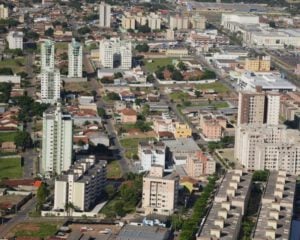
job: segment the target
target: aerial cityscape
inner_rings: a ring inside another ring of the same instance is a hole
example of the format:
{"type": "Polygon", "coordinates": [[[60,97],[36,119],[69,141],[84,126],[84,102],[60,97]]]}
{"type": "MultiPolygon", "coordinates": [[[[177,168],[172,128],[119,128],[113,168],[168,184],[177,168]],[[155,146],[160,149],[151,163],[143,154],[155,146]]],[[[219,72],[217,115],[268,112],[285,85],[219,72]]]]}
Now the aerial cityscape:
{"type": "Polygon", "coordinates": [[[300,0],[0,0],[0,239],[27,240],[276,240],[300,240],[300,0]]]}

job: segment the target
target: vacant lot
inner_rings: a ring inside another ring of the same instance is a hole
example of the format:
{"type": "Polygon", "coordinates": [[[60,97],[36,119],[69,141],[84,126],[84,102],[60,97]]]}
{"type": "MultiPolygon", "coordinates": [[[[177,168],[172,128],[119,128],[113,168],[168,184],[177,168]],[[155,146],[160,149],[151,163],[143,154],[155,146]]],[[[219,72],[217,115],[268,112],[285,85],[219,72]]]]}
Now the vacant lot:
{"type": "Polygon", "coordinates": [[[17,134],[17,132],[0,132],[0,142],[14,142],[15,138],[17,134]]]}
{"type": "Polygon", "coordinates": [[[219,82],[215,82],[213,83],[197,84],[196,87],[198,90],[202,90],[202,91],[204,90],[213,89],[218,93],[224,93],[228,91],[229,91],[228,87],[223,84],[224,83],[219,82]]]}
{"type": "Polygon", "coordinates": [[[14,73],[16,73],[24,71],[24,65],[25,61],[23,57],[18,57],[20,58],[12,59],[8,59],[0,61],[0,68],[10,68],[12,69],[14,73]]]}
{"type": "Polygon", "coordinates": [[[122,176],[122,172],[119,162],[117,160],[113,160],[108,163],[107,170],[107,178],[121,178],[122,176]]]}
{"type": "Polygon", "coordinates": [[[83,82],[81,83],[65,83],[64,89],[67,91],[80,93],[90,95],[92,90],[93,90],[88,82],[83,82]]]}
{"type": "Polygon", "coordinates": [[[22,177],[22,173],[21,158],[19,157],[10,157],[8,158],[0,158],[0,179],[3,178],[20,178],[22,177]]]}
{"type": "Polygon", "coordinates": [[[159,67],[166,66],[172,64],[172,60],[175,60],[172,58],[163,58],[161,59],[153,59],[152,62],[148,62],[149,59],[145,59],[144,62],[145,66],[147,70],[147,71],[151,72],[155,72],[158,68],[159,67]]]}
{"type": "Polygon", "coordinates": [[[138,153],[138,144],[143,141],[152,140],[154,139],[152,138],[127,138],[125,139],[121,139],[120,141],[120,145],[121,143],[122,147],[126,149],[125,157],[126,156],[128,158],[135,158],[138,153]]]}
{"type": "Polygon", "coordinates": [[[58,229],[59,227],[58,223],[24,223],[17,225],[13,231],[13,232],[16,237],[35,237],[46,238],[54,235],[58,229]]]}

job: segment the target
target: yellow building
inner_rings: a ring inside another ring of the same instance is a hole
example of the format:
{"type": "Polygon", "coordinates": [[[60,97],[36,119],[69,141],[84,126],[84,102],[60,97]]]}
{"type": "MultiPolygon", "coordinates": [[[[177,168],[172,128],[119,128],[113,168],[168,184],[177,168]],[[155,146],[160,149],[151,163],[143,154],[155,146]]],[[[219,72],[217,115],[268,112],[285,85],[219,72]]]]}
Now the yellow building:
{"type": "Polygon", "coordinates": [[[135,18],[132,16],[123,16],[122,19],[122,28],[127,30],[130,29],[134,30],[135,28],[135,18]]]}
{"type": "Polygon", "coordinates": [[[174,135],[176,139],[181,138],[188,138],[192,136],[192,130],[187,124],[183,123],[176,123],[174,129],[174,135]]]}
{"type": "Polygon", "coordinates": [[[258,58],[260,57],[253,59],[247,58],[245,62],[245,70],[255,72],[266,72],[270,71],[271,65],[271,61],[270,56],[265,56],[261,58],[258,58]]]}

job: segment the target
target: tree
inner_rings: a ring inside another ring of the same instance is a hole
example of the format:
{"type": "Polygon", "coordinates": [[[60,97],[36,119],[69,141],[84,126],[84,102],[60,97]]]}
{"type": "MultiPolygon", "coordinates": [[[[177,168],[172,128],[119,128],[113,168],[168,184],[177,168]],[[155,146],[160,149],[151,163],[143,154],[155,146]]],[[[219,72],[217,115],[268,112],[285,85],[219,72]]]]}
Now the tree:
{"type": "Polygon", "coordinates": [[[149,51],[149,47],[147,43],[142,43],[144,44],[138,44],[135,49],[139,52],[148,52],[149,51]]]}
{"type": "Polygon", "coordinates": [[[49,195],[49,191],[47,187],[47,184],[43,182],[42,183],[38,189],[37,192],[37,210],[40,211],[47,198],[49,195]]]}
{"type": "Polygon", "coordinates": [[[180,71],[176,70],[174,70],[172,74],[172,79],[178,81],[182,81],[183,79],[183,77],[180,71]]]}
{"type": "Polygon", "coordinates": [[[195,92],[194,92],[196,97],[199,98],[201,97],[201,92],[199,90],[195,90],[195,92]]]}
{"type": "Polygon", "coordinates": [[[45,36],[47,36],[52,37],[54,35],[54,31],[53,28],[49,28],[44,32],[45,36]]]}
{"type": "Polygon", "coordinates": [[[113,92],[108,92],[110,93],[106,93],[108,94],[106,95],[109,100],[116,100],[114,101],[119,100],[120,100],[120,97],[117,93],[113,92]]]}
{"type": "Polygon", "coordinates": [[[23,149],[28,148],[26,147],[31,147],[32,145],[32,141],[31,137],[29,133],[25,131],[21,131],[23,132],[18,132],[16,136],[15,137],[14,141],[17,147],[19,147],[23,149]]]}
{"type": "Polygon", "coordinates": [[[106,112],[104,108],[98,108],[98,115],[102,118],[104,118],[106,114],[106,112]]]}
{"type": "Polygon", "coordinates": [[[177,66],[181,71],[186,71],[187,69],[186,65],[181,61],[180,61],[177,66]]]}
{"type": "Polygon", "coordinates": [[[114,209],[117,215],[121,217],[123,217],[127,214],[126,213],[124,209],[124,205],[125,205],[123,201],[121,200],[117,201],[116,201],[114,205],[114,209]]]}
{"type": "Polygon", "coordinates": [[[116,190],[114,186],[115,185],[109,184],[105,187],[105,191],[109,199],[115,194],[116,190]]]}
{"type": "Polygon", "coordinates": [[[25,38],[34,40],[38,40],[39,38],[39,34],[35,32],[31,31],[26,31],[25,34],[25,38]]]}
{"type": "Polygon", "coordinates": [[[156,80],[155,79],[153,75],[154,74],[149,74],[146,79],[147,82],[152,83],[156,80]]]}
{"type": "Polygon", "coordinates": [[[141,25],[137,27],[138,32],[145,33],[150,33],[151,32],[151,28],[149,28],[149,27],[146,23],[145,25],[141,25]]]}
{"type": "Polygon", "coordinates": [[[115,80],[117,78],[122,78],[123,76],[124,75],[120,72],[116,72],[115,74],[114,72],[114,76],[115,80]]]}
{"type": "Polygon", "coordinates": [[[87,34],[91,32],[91,29],[90,28],[85,26],[85,27],[80,28],[79,27],[78,32],[80,35],[84,35],[87,34]]]}
{"type": "Polygon", "coordinates": [[[7,67],[2,67],[4,68],[0,68],[0,75],[13,75],[13,70],[11,68],[7,67]]]}

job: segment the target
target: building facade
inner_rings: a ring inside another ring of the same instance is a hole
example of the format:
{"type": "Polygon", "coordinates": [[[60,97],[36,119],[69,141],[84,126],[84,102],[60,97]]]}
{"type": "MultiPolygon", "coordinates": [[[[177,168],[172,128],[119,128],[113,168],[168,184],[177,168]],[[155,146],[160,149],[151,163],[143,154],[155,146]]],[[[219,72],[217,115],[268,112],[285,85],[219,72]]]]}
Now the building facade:
{"type": "Polygon", "coordinates": [[[7,7],[2,4],[0,6],[0,19],[7,19],[8,17],[9,10],[8,7],[7,7]]]}
{"type": "Polygon", "coordinates": [[[107,162],[102,160],[96,163],[95,156],[88,156],[87,158],[81,159],[77,161],[70,169],[61,175],[55,180],[54,201],[54,210],[65,210],[67,205],[73,205],[76,210],[83,211],[88,211],[96,205],[99,199],[103,193],[106,183],[106,168],[107,162]]]}
{"type": "Polygon", "coordinates": [[[264,56],[261,58],[256,58],[252,59],[248,58],[245,60],[245,70],[253,72],[269,72],[271,67],[271,60],[270,56],[264,56]]]}
{"type": "Polygon", "coordinates": [[[9,49],[19,49],[23,50],[23,34],[22,32],[10,31],[8,34],[7,39],[6,37],[9,47],[9,49]]]}
{"type": "Polygon", "coordinates": [[[60,98],[60,94],[61,80],[60,73],[58,69],[55,69],[51,70],[43,70],[40,75],[41,81],[41,101],[44,103],[48,103],[53,104],[57,102],[60,98]]]}
{"type": "Polygon", "coordinates": [[[55,109],[51,109],[43,113],[43,128],[42,151],[42,157],[41,172],[47,176],[50,176],[55,174],[59,174],[63,171],[67,171],[70,167],[72,163],[72,150],[73,121],[70,114],[64,114],[60,106],[57,106],[55,109]]]}
{"type": "Polygon", "coordinates": [[[138,147],[138,155],[141,162],[142,171],[149,171],[153,165],[157,165],[161,166],[165,169],[166,153],[166,147],[164,143],[162,142],[151,143],[145,142],[141,142],[138,147]]]}
{"type": "Polygon", "coordinates": [[[110,5],[105,3],[106,2],[101,2],[99,6],[99,27],[104,28],[110,28],[111,24],[111,7],[110,5]]]}
{"type": "Polygon", "coordinates": [[[288,129],[283,125],[279,125],[249,124],[247,125],[241,125],[236,128],[235,145],[235,157],[246,169],[253,170],[260,170],[267,169],[273,171],[283,170],[291,174],[300,174],[300,135],[298,130],[288,129]]]}
{"type": "Polygon", "coordinates": [[[105,39],[100,42],[100,61],[103,67],[113,69],[113,68],[130,69],[132,66],[132,47],[131,42],[123,40],[121,40],[118,38],[113,38],[109,39],[105,39]]]}
{"type": "Polygon", "coordinates": [[[178,197],[178,193],[179,179],[178,175],[174,172],[165,176],[164,172],[164,168],[161,166],[153,166],[148,174],[148,175],[143,178],[143,190],[142,203],[142,207],[146,214],[155,213],[163,215],[169,215],[173,214],[174,210],[176,209],[178,197]]]}
{"type": "Polygon", "coordinates": [[[73,78],[81,78],[82,76],[82,45],[74,39],[72,39],[72,41],[68,46],[68,77],[73,78]]]}
{"type": "Polygon", "coordinates": [[[50,40],[47,40],[41,44],[41,71],[46,70],[54,70],[55,64],[54,57],[55,59],[55,42],[54,42],[50,40]]]}

